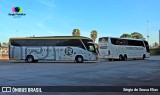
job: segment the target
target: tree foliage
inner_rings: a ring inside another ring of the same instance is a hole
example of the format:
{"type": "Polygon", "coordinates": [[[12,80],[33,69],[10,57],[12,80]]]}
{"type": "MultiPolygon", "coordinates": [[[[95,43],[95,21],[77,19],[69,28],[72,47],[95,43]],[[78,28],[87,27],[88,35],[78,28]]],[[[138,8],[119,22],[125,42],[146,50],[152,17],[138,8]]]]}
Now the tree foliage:
{"type": "Polygon", "coordinates": [[[72,34],[74,36],[80,36],[80,30],[78,29],[73,29],[72,34]]]}
{"type": "Polygon", "coordinates": [[[94,42],[95,42],[98,34],[96,30],[92,30],[90,35],[94,42]]]}
{"type": "Polygon", "coordinates": [[[130,34],[125,34],[125,33],[120,36],[120,38],[129,38],[142,39],[144,40],[145,39],[142,34],[141,34],[138,32],[134,32],[130,34]]]}
{"type": "Polygon", "coordinates": [[[131,34],[123,34],[119,37],[122,38],[131,38],[131,34]]]}
{"type": "Polygon", "coordinates": [[[137,32],[132,32],[134,33],[131,33],[132,38],[141,39],[145,39],[142,34],[141,34],[137,32]]]}

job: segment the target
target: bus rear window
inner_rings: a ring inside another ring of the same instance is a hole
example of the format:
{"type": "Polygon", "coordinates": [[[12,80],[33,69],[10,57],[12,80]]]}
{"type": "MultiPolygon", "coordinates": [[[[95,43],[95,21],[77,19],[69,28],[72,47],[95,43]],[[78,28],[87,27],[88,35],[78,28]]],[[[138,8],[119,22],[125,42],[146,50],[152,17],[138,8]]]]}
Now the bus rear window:
{"type": "Polygon", "coordinates": [[[102,37],[104,38],[99,38],[99,43],[107,43],[108,41],[108,37],[102,37]]]}

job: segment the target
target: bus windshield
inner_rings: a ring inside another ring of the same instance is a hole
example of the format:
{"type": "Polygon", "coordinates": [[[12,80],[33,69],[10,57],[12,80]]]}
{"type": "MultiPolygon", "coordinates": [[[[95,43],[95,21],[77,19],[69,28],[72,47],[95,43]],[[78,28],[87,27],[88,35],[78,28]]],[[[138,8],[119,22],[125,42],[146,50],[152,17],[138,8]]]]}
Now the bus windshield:
{"type": "Polygon", "coordinates": [[[144,41],[147,52],[149,52],[149,45],[147,41],[144,41]]]}
{"type": "Polygon", "coordinates": [[[92,43],[88,43],[88,45],[86,47],[88,51],[95,53],[97,53],[96,50],[95,45],[92,43]]]}

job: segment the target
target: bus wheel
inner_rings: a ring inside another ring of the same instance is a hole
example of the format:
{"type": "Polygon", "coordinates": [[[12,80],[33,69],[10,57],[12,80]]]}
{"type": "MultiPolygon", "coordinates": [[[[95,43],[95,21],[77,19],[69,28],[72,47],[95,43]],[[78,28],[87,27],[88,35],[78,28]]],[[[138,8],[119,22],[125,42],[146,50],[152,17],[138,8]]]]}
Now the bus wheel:
{"type": "Polygon", "coordinates": [[[114,59],[107,59],[110,61],[114,61],[114,59]]]}
{"type": "Polygon", "coordinates": [[[30,56],[27,56],[26,61],[30,63],[33,63],[34,61],[34,57],[32,55],[28,55],[30,56]]]}
{"type": "Polygon", "coordinates": [[[79,55],[78,57],[77,55],[75,59],[77,63],[83,63],[83,57],[79,55]]]}
{"type": "Polygon", "coordinates": [[[143,61],[146,57],[146,56],[144,53],[143,57],[143,61]]]}
{"type": "Polygon", "coordinates": [[[110,61],[112,61],[112,59],[107,59],[110,61]]]}
{"type": "Polygon", "coordinates": [[[39,61],[40,60],[35,60],[33,61],[37,63],[39,61]]]}
{"type": "Polygon", "coordinates": [[[119,57],[120,62],[121,61],[123,60],[123,56],[121,54],[119,57]]]}
{"type": "Polygon", "coordinates": [[[126,60],[127,60],[127,55],[124,55],[123,59],[126,60]]]}

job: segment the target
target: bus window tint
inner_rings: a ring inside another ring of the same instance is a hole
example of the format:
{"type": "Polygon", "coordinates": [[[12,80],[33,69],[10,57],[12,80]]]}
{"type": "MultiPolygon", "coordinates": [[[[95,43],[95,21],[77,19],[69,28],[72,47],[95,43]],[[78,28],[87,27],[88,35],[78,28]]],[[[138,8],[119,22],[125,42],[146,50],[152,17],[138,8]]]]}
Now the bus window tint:
{"type": "Polygon", "coordinates": [[[87,50],[92,52],[95,53],[96,53],[95,45],[91,43],[88,42],[93,42],[93,40],[83,39],[82,40],[82,41],[86,47],[87,50]]]}
{"type": "Polygon", "coordinates": [[[117,39],[116,44],[117,45],[124,45],[125,43],[126,42],[120,39],[117,39]]]}
{"type": "Polygon", "coordinates": [[[149,52],[149,45],[147,41],[144,41],[144,42],[147,52],[149,52]]]}
{"type": "Polygon", "coordinates": [[[93,52],[94,51],[94,47],[90,45],[89,47],[89,51],[93,52]]]}
{"type": "Polygon", "coordinates": [[[128,45],[133,46],[140,46],[144,47],[143,41],[131,40],[127,40],[128,44],[128,45]]]}
{"type": "Polygon", "coordinates": [[[56,46],[71,46],[78,47],[84,49],[84,47],[80,40],[78,39],[59,39],[61,40],[57,40],[57,42],[56,46]]]}
{"type": "Polygon", "coordinates": [[[19,42],[18,44],[16,40],[12,40],[10,41],[11,45],[15,46],[19,46],[19,42]]]}
{"type": "Polygon", "coordinates": [[[59,39],[58,41],[57,39],[57,43],[56,46],[67,46],[66,43],[67,40],[63,39],[59,39]]]}
{"type": "Polygon", "coordinates": [[[111,43],[114,45],[116,45],[117,39],[113,38],[111,38],[111,43]]]}
{"type": "Polygon", "coordinates": [[[88,51],[95,53],[96,53],[96,50],[94,44],[88,44],[88,46],[86,47],[88,51]]]}
{"type": "Polygon", "coordinates": [[[15,39],[16,40],[11,40],[11,45],[16,46],[22,46],[24,42],[23,40],[15,39]]]}
{"type": "Polygon", "coordinates": [[[57,40],[53,39],[45,39],[44,42],[44,46],[55,46],[57,44],[57,40]]]}
{"type": "Polygon", "coordinates": [[[78,39],[71,39],[69,40],[68,40],[67,44],[68,42],[69,46],[73,46],[78,47],[84,49],[84,47],[80,40],[78,39]]]}
{"type": "Polygon", "coordinates": [[[37,40],[34,40],[35,47],[36,46],[44,46],[44,40],[40,39],[40,40],[35,39],[37,40]]]}
{"type": "Polygon", "coordinates": [[[143,41],[136,41],[137,45],[137,46],[141,46],[144,47],[144,45],[143,41]]]}
{"type": "Polygon", "coordinates": [[[114,45],[125,45],[125,43],[126,45],[125,40],[115,38],[111,38],[111,43],[114,45]]]}
{"type": "Polygon", "coordinates": [[[102,37],[104,38],[99,38],[99,42],[102,43],[107,43],[108,41],[108,37],[102,37]]]}

